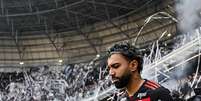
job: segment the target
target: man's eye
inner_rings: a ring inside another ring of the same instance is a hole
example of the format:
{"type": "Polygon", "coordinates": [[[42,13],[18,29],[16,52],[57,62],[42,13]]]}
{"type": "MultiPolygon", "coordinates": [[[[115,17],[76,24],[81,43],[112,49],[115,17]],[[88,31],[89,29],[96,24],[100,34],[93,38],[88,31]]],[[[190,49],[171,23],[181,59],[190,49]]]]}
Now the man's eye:
{"type": "Polygon", "coordinates": [[[117,68],[121,65],[118,64],[115,64],[111,67],[116,68],[117,68]]]}

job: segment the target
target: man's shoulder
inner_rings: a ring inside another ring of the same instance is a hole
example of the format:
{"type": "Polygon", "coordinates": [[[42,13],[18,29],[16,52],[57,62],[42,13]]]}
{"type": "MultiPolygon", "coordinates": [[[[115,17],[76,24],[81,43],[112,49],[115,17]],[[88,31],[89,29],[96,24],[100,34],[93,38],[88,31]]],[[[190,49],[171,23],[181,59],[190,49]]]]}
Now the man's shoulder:
{"type": "Polygon", "coordinates": [[[146,79],[143,85],[143,87],[147,89],[153,91],[151,90],[155,90],[161,88],[162,86],[157,83],[153,81],[147,80],[146,79]]]}
{"type": "Polygon", "coordinates": [[[138,92],[133,95],[133,96],[128,98],[129,100],[130,101],[135,101],[133,100],[139,101],[137,100],[144,101],[160,101],[158,100],[165,101],[172,101],[172,98],[170,94],[170,91],[164,87],[157,83],[153,81],[147,80],[145,80],[145,81],[141,87],[138,91],[138,92]]]}
{"type": "Polygon", "coordinates": [[[155,93],[164,94],[165,93],[169,94],[170,92],[170,91],[161,85],[153,81],[147,80],[146,80],[143,86],[145,87],[143,88],[145,88],[149,91],[155,93]]]}
{"type": "Polygon", "coordinates": [[[147,90],[148,95],[153,99],[161,99],[163,101],[172,101],[172,97],[171,96],[170,91],[161,85],[153,81],[146,80],[146,81],[144,85],[144,86],[147,90]]]}

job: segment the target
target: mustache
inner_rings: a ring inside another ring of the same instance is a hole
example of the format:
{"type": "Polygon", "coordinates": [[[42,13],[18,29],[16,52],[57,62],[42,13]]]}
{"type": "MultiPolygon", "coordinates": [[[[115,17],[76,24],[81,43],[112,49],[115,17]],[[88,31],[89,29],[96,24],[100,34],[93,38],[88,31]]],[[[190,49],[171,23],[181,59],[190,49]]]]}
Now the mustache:
{"type": "Polygon", "coordinates": [[[116,77],[112,76],[111,79],[112,80],[120,80],[120,77],[116,77]]]}
{"type": "Polygon", "coordinates": [[[116,83],[121,81],[122,78],[121,77],[111,76],[110,75],[110,79],[112,83],[116,83]]]}

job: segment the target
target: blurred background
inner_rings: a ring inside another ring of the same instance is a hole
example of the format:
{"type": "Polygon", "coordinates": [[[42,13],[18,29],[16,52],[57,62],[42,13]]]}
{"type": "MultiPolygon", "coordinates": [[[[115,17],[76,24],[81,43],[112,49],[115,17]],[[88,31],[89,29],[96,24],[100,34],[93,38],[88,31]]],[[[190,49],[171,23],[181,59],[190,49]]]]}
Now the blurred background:
{"type": "Polygon", "coordinates": [[[119,101],[123,99],[119,90],[112,86],[106,65],[106,51],[108,47],[115,43],[125,41],[129,41],[138,48],[144,59],[143,77],[155,81],[168,88],[176,101],[183,100],[190,100],[199,98],[201,83],[200,69],[201,29],[201,13],[200,0],[111,0],[0,0],[0,101],[110,101],[115,99],[119,101]]]}

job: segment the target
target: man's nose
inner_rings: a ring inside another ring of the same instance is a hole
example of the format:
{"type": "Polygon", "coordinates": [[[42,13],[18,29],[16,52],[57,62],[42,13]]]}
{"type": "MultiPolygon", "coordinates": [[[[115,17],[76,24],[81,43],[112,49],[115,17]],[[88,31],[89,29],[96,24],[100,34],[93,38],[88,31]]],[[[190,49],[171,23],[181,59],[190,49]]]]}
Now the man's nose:
{"type": "Polygon", "coordinates": [[[115,71],[112,69],[109,70],[109,75],[112,76],[116,75],[115,74],[115,71]]]}

